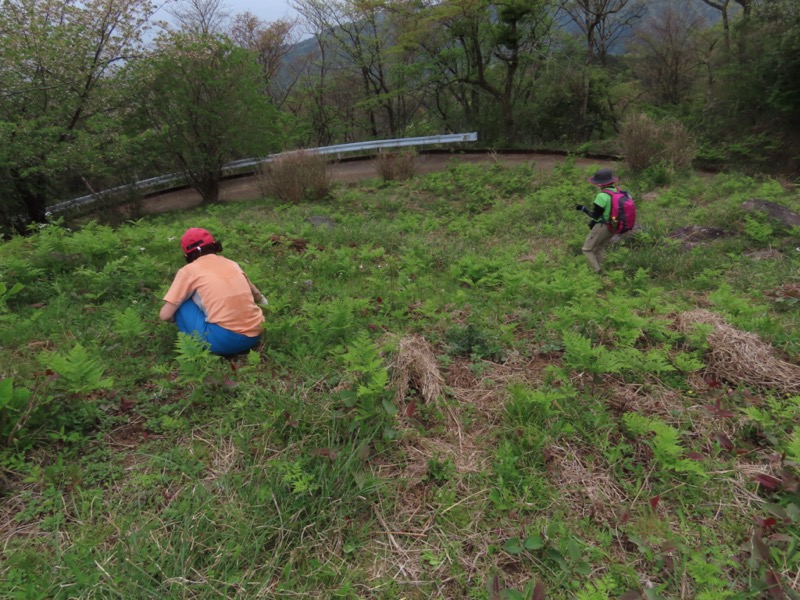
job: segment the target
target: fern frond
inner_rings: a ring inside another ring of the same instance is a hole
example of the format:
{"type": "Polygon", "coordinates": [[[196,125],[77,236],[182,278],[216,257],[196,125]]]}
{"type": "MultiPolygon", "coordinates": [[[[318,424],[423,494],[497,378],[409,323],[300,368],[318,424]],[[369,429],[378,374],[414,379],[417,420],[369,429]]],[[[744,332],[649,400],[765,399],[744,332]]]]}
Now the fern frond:
{"type": "Polygon", "coordinates": [[[46,352],[40,355],[40,361],[51,370],[61,376],[61,384],[68,392],[77,394],[112,387],[113,379],[103,377],[104,369],[98,360],[91,356],[81,344],[77,343],[73,349],[65,354],[54,352],[46,352]]]}

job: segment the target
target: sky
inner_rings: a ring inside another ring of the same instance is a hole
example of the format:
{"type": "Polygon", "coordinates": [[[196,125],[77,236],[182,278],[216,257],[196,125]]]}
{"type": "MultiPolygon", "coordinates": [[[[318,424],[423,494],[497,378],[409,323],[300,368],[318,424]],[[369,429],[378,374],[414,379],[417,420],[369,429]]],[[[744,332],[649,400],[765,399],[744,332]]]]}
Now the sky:
{"type": "Polygon", "coordinates": [[[224,0],[224,5],[233,14],[249,12],[264,21],[274,21],[285,18],[292,18],[297,17],[297,13],[289,5],[289,0],[224,0]]]}

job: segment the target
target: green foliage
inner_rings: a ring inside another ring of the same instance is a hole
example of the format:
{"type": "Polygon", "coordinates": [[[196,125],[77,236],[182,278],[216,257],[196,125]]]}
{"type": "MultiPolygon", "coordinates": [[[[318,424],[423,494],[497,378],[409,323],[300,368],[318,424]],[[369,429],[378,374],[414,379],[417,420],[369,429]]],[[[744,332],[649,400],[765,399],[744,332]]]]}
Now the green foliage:
{"type": "Polygon", "coordinates": [[[132,307],[128,307],[122,311],[116,312],[113,316],[114,321],[113,330],[119,336],[130,339],[139,337],[143,335],[146,329],[145,325],[142,319],[136,309],[132,307]]]}
{"type": "Polygon", "coordinates": [[[628,412],[623,415],[623,420],[630,433],[637,436],[643,436],[650,433],[655,434],[648,442],[652,449],[655,458],[663,467],[677,472],[705,476],[705,471],[699,463],[690,459],[683,458],[686,452],[682,446],[680,432],[673,427],[656,418],[648,418],[636,413],[628,412]]]}
{"type": "Polygon", "coordinates": [[[15,387],[12,379],[0,379],[0,442],[4,443],[8,440],[12,439],[14,432],[22,428],[26,414],[25,410],[28,406],[32,396],[31,391],[23,387],[15,387]]]}
{"type": "Polygon", "coordinates": [[[394,416],[398,411],[392,400],[392,394],[389,386],[389,373],[374,343],[366,335],[361,335],[345,347],[338,349],[337,355],[345,372],[345,377],[352,381],[352,386],[338,395],[346,408],[354,409],[354,417],[351,422],[350,429],[355,430],[362,427],[369,428],[382,428],[384,437],[393,438],[394,432],[389,425],[388,417],[394,416]]]}
{"type": "Polygon", "coordinates": [[[445,332],[445,339],[448,345],[449,352],[454,355],[474,357],[474,358],[497,359],[503,354],[499,336],[491,331],[486,327],[482,327],[473,323],[469,323],[465,326],[456,325],[450,328],[445,332]]]}
{"type": "Polygon", "coordinates": [[[794,199],[772,184],[734,175],[688,177],[640,203],[647,230],[609,248],[607,275],[599,278],[587,269],[579,248],[586,232],[569,204],[585,201],[587,171],[572,158],[549,175],[525,168],[454,166],[446,173],[382,186],[337,188],[323,204],[224,203],[189,215],[153,217],[118,226],[54,224],[0,245],[2,280],[24,285],[7,303],[0,343],[0,494],[13,500],[16,531],[40,530],[53,541],[10,535],[0,560],[0,595],[145,597],[266,595],[353,596],[360,594],[479,597],[486,589],[500,597],[614,598],[637,589],[645,572],[667,598],[691,589],[698,598],[762,594],[768,571],[791,572],[796,562],[794,478],[799,452],[797,398],[700,383],[709,327],[677,332],[674,315],[710,304],[738,327],[761,333],[792,358],[799,350],[796,313],[762,300],[793,277],[794,255],[754,263],[744,254],[761,243],[747,236],[686,252],[663,240],[669,231],[688,222],[721,222],[755,191],[793,207],[794,199]],[[213,228],[258,286],[270,289],[263,345],[244,356],[216,358],[196,339],[177,336],[172,325],[156,324],[163,291],[176,266],[175,235],[191,224],[213,228]],[[424,372],[410,372],[403,411],[396,407],[390,344],[404,335],[422,335],[431,345],[424,372]],[[396,549],[386,531],[430,577],[412,585],[370,568],[396,549]],[[742,478],[742,463],[771,469],[778,454],[780,480],[742,478]],[[438,400],[421,402],[425,372],[445,385],[438,400]],[[741,548],[755,525],[764,524],[760,558],[741,548]],[[315,214],[331,215],[337,226],[315,229],[304,220],[315,214]],[[436,198],[426,190],[455,185],[464,197],[436,198]],[[754,493],[739,494],[735,511],[719,501],[744,485],[754,493]],[[523,576],[506,579],[493,565],[511,565],[523,576]],[[304,239],[305,247],[274,243],[273,236],[304,239]],[[475,564],[475,539],[490,540],[475,564]],[[426,536],[425,554],[412,552],[421,532],[426,536]]]}
{"type": "Polygon", "coordinates": [[[55,372],[59,377],[55,382],[56,385],[71,394],[85,394],[93,391],[111,387],[115,384],[113,378],[104,376],[105,370],[99,359],[89,353],[79,342],[68,352],[45,352],[39,355],[39,361],[48,368],[55,372]]]}
{"type": "Polygon", "coordinates": [[[131,66],[138,85],[138,97],[142,121],[160,133],[155,141],[166,159],[165,166],[179,170],[208,203],[217,200],[224,165],[238,158],[264,155],[276,147],[275,115],[273,107],[262,92],[263,81],[258,64],[250,53],[224,37],[198,33],[174,32],[156,39],[157,51],[131,66]]]}
{"type": "Polygon", "coordinates": [[[9,288],[4,282],[0,281],[0,314],[8,312],[8,308],[7,304],[8,300],[18,294],[25,287],[20,283],[16,283],[9,288]]]}
{"type": "Polygon", "coordinates": [[[175,342],[176,355],[179,371],[179,380],[184,383],[191,384],[202,384],[213,371],[218,358],[211,354],[208,344],[196,336],[178,332],[175,342]]]}
{"type": "Polygon", "coordinates": [[[126,96],[128,88],[124,79],[116,76],[119,70],[110,67],[141,53],[143,27],[152,14],[153,8],[149,3],[126,1],[110,12],[101,0],[65,4],[56,10],[49,4],[20,0],[0,11],[0,30],[5,32],[0,41],[0,60],[5,65],[14,65],[0,73],[0,87],[7,91],[0,99],[0,199],[0,229],[21,228],[25,220],[45,221],[48,203],[72,195],[86,194],[84,182],[103,180],[112,184],[121,180],[132,164],[142,164],[141,157],[133,151],[141,131],[126,135],[123,130],[123,114],[130,101],[126,96]]]}
{"type": "Polygon", "coordinates": [[[761,244],[765,244],[773,238],[774,231],[771,225],[763,219],[757,219],[747,215],[745,218],[745,223],[744,230],[746,235],[752,240],[761,244]]]}

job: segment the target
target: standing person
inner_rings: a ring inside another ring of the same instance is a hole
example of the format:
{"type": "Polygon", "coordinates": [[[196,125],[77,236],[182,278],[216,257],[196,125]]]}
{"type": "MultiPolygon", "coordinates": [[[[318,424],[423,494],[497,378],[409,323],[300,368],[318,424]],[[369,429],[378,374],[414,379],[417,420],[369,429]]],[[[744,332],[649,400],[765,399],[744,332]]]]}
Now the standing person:
{"type": "Polygon", "coordinates": [[[187,264],[178,271],[166,295],[160,313],[161,321],[174,321],[181,332],[197,336],[209,344],[211,352],[225,356],[241,353],[255,346],[260,341],[264,316],[258,304],[267,305],[267,299],[249,280],[239,265],[233,261],[218,255],[222,250],[222,246],[206,229],[189,227],[180,240],[187,264]]]}
{"type": "Polygon", "coordinates": [[[585,240],[582,250],[591,268],[598,274],[602,273],[602,262],[605,249],[614,234],[607,225],[610,219],[612,196],[605,190],[618,191],[613,185],[620,179],[614,176],[611,169],[601,169],[588,179],[589,183],[597,186],[600,190],[596,195],[590,210],[583,205],[575,205],[575,209],[583,212],[590,216],[589,226],[591,230],[585,240]]]}

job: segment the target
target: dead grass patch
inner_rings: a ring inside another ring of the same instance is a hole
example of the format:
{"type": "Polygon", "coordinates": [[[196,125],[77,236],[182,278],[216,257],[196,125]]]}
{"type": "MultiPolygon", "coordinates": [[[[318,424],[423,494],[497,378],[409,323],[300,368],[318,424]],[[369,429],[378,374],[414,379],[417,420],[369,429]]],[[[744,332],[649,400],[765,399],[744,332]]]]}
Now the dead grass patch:
{"type": "Polygon", "coordinates": [[[400,339],[397,352],[392,363],[392,386],[395,390],[395,401],[399,404],[403,403],[410,387],[417,390],[425,403],[431,403],[441,396],[444,384],[444,379],[440,373],[436,357],[430,344],[421,335],[410,335],[400,339]]]}
{"type": "Polygon", "coordinates": [[[679,331],[688,334],[699,324],[708,325],[712,328],[707,339],[710,346],[706,371],[707,375],[735,384],[763,388],[774,389],[787,394],[800,394],[800,366],[781,360],[774,355],[772,347],[763,341],[755,334],[738,330],[727,324],[721,316],[704,309],[697,309],[692,311],[679,314],[676,318],[676,325],[679,331]]]}
{"type": "Polygon", "coordinates": [[[616,524],[618,511],[629,505],[629,499],[623,490],[609,472],[607,466],[599,459],[589,459],[584,451],[572,445],[552,445],[547,448],[548,458],[548,469],[555,484],[561,491],[562,498],[571,505],[573,513],[582,517],[588,517],[597,522],[608,524],[616,524]]]}

